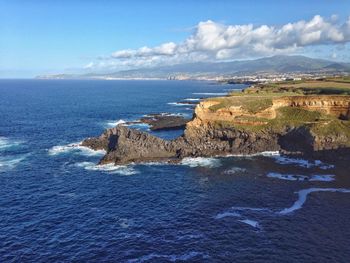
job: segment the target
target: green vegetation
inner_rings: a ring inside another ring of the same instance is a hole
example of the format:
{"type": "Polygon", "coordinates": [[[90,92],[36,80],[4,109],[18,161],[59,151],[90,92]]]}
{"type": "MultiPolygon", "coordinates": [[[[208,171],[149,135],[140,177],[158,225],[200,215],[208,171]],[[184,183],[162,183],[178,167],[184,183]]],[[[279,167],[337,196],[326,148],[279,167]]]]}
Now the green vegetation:
{"type": "MultiPolygon", "coordinates": [[[[312,80],[290,81],[286,81],[274,83],[260,84],[250,87],[244,90],[241,94],[247,95],[258,94],[283,95],[323,95],[327,94],[328,95],[332,94],[337,95],[350,95],[350,77],[344,77],[342,78],[327,78],[319,80],[312,80]]],[[[232,93],[230,96],[235,96],[237,95],[232,93]]]]}
{"type": "Polygon", "coordinates": [[[268,96],[269,97],[256,97],[236,96],[232,96],[230,97],[213,98],[209,100],[212,100],[217,101],[221,103],[219,103],[210,107],[210,110],[215,111],[222,108],[227,108],[233,106],[242,107],[242,109],[246,110],[251,113],[256,113],[272,106],[272,98],[268,96]]]}
{"type": "Polygon", "coordinates": [[[247,131],[262,132],[269,130],[279,132],[284,130],[288,127],[306,127],[316,134],[321,136],[334,135],[338,135],[345,136],[345,142],[347,139],[350,146],[350,120],[341,120],[336,117],[317,111],[313,111],[295,107],[283,107],[276,109],[277,116],[273,119],[268,119],[257,117],[253,115],[266,109],[272,106],[273,99],[286,96],[331,95],[350,95],[350,77],[344,77],[340,78],[328,78],[317,80],[287,81],[277,83],[261,84],[254,85],[240,92],[233,92],[226,97],[214,98],[207,99],[213,101],[219,102],[209,108],[213,112],[223,108],[228,108],[232,106],[240,107],[248,113],[252,114],[252,116],[237,116],[234,122],[228,121],[216,121],[214,124],[222,128],[234,128],[247,131]]]}

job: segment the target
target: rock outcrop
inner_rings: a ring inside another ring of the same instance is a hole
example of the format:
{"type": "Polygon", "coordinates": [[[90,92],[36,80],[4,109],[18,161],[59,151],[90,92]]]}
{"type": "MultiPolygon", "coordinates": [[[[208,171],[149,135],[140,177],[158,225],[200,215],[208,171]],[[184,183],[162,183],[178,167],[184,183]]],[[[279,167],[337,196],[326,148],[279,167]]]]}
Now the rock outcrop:
{"type": "Polygon", "coordinates": [[[272,100],[272,105],[253,114],[237,106],[224,108],[213,111],[210,106],[216,105],[216,101],[206,100],[197,105],[193,119],[187,123],[183,136],[173,140],[164,140],[147,133],[120,125],[111,129],[106,130],[101,136],[84,140],[82,144],[95,150],[102,149],[108,151],[99,163],[103,164],[107,163],[124,164],[133,162],[166,161],[175,162],[185,157],[210,156],[223,156],[233,154],[253,154],[264,151],[281,151],[287,153],[310,154],[333,150],[349,148],[350,128],[347,121],[336,121],[334,125],[338,125],[337,127],[330,125],[328,120],[314,123],[304,122],[279,124],[278,129],[272,125],[260,122],[260,118],[271,120],[278,118],[278,109],[283,107],[296,108],[313,111],[319,111],[340,118],[349,118],[350,96],[291,96],[289,97],[277,98],[272,100]],[[242,125],[241,116],[253,118],[249,122],[242,125]],[[258,125],[259,129],[245,128],[258,125]],[[317,129],[322,129],[319,133],[317,129]]]}

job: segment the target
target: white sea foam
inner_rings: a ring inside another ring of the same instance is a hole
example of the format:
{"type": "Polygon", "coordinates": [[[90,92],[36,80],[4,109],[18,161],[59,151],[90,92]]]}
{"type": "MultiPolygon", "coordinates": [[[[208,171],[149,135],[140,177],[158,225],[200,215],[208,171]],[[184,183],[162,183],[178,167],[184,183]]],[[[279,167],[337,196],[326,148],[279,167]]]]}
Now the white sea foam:
{"type": "Polygon", "coordinates": [[[81,145],[81,142],[77,142],[79,143],[73,143],[65,145],[60,145],[54,146],[48,150],[48,154],[52,156],[68,153],[78,153],[87,156],[103,156],[106,152],[103,150],[96,150],[96,151],[89,148],[81,145]]]}
{"type": "Polygon", "coordinates": [[[27,158],[28,154],[21,154],[23,155],[5,156],[0,156],[0,172],[2,172],[14,169],[14,168],[27,158]]]}
{"type": "Polygon", "coordinates": [[[310,193],[317,192],[335,192],[346,193],[350,193],[350,189],[338,188],[311,188],[307,189],[304,189],[297,192],[298,194],[298,199],[291,207],[287,208],[284,209],[278,212],[278,214],[285,215],[293,212],[296,210],[301,209],[303,205],[306,201],[307,197],[310,193]]]}
{"type": "Polygon", "coordinates": [[[125,121],[121,119],[117,120],[115,120],[107,121],[106,125],[109,127],[114,127],[120,124],[126,124],[126,121],[125,121]]]}
{"type": "Polygon", "coordinates": [[[110,174],[130,175],[133,175],[139,173],[139,172],[132,167],[133,166],[121,165],[108,164],[102,165],[96,165],[95,163],[91,162],[80,162],[75,164],[75,166],[84,168],[85,169],[91,171],[99,171],[110,174]]]}
{"type": "Polygon", "coordinates": [[[181,106],[187,106],[191,105],[187,103],[175,102],[171,102],[167,103],[168,105],[181,106]]]}
{"type": "Polygon", "coordinates": [[[186,98],[183,100],[188,101],[200,101],[200,98],[186,98]]]}
{"type": "Polygon", "coordinates": [[[198,95],[204,95],[207,96],[205,95],[212,96],[224,96],[228,94],[229,93],[213,93],[208,92],[204,93],[193,93],[191,94],[198,95]]]}
{"type": "Polygon", "coordinates": [[[258,222],[254,220],[246,219],[242,219],[244,220],[238,220],[238,221],[251,226],[255,228],[259,228],[260,230],[260,226],[258,222]]]}
{"type": "Polygon", "coordinates": [[[252,154],[229,154],[224,157],[240,157],[247,158],[259,156],[269,157],[280,156],[280,155],[279,151],[265,151],[261,152],[252,154]]]}
{"type": "Polygon", "coordinates": [[[214,218],[217,219],[221,219],[227,217],[240,217],[241,215],[239,213],[235,212],[225,212],[217,214],[214,218]]]}
{"type": "Polygon", "coordinates": [[[6,137],[0,137],[0,151],[3,150],[9,149],[15,147],[16,147],[22,144],[24,142],[22,141],[16,140],[12,140],[6,137]]]}
{"type": "Polygon", "coordinates": [[[197,157],[193,158],[189,157],[185,157],[187,158],[182,159],[181,163],[182,165],[186,165],[192,167],[206,167],[213,168],[221,166],[221,163],[219,159],[213,158],[197,157]]]}
{"type": "Polygon", "coordinates": [[[306,176],[308,175],[289,174],[284,174],[272,172],[271,172],[267,174],[267,177],[281,179],[281,180],[298,181],[322,181],[327,182],[335,180],[335,175],[330,174],[324,175],[314,175],[306,176]]]}
{"type": "Polygon", "coordinates": [[[182,255],[178,255],[170,254],[172,255],[162,254],[152,253],[138,258],[136,259],[132,259],[127,262],[131,262],[156,262],[161,261],[159,262],[168,261],[173,262],[182,261],[186,261],[191,259],[195,257],[200,257],[203,259],[207,259],[210,257],[206,254],[201,252],[194,251],[192,251],[182,255]]]}
{"type": "Polygon", "coordinates": [[[233,174],[242,173],[246,172],[246,169],[244,168],[234,167],[232,168],[225,171],[224,170],[224,174],[233,174]]]}
{"type": "Polygon", "coordinates": [[[322,162],[319,160],[311,161],[298,158],[292,158],[284,156],[272,156],[274,157],[276,162],[280,164],[293,165],[294,165],[306,168],[314,168],[316,167],[324,170],[334,168],[334,165],[327,164],[322,162]]]}

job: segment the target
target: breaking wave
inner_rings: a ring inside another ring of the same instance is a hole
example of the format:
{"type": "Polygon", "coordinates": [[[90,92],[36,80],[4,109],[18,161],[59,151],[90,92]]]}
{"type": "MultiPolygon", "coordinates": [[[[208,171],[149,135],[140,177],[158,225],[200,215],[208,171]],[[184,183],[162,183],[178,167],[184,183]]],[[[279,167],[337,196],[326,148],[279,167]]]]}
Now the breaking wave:
{"type": "Polygon", "coordinates": [[[116,126],[120,124],[126,124],[126,121],[125,121],[121,119],[119,120],[109,121],[108,120],[106,124],[108,127],[112,127],[111,128],[116,126]]]}
{"type": "Polygon", "coordinates": [[[181,106],[188,106],[192,104],[177,102],[170,102],[166,104],[169,104],[167,105],[181,106]]]}
{"type": "Polygon", "coordinates": [[[6,137],[0,137],[0,151],[3,150],[7,150],[18,146],[22,144],[24,142],[22,141],[16,140],[12,140],[6,137]]]}
{"type": "Polygon", "coordinates": [[[199,101],[202,99],[198,98],[186,98],[183,100],[188,101],[199,101]]]}
{"type": "Polygon", "coordinates": [[[276,163],[290,165],[294,165],[299,166],[305,168],[319,168],[324,170],[334,168],[334,165],[326,164],[319,160],[312,161],[296,158],[292,158],[284,156],[281,156],[275,155],[274,157],[276,163]]]}
{"type": "Polygon", "coordinates": [[[257,228],[259,229],[261,228],[259,223],[257,221],[249,219],[244,219],[242,220],[238,220],[238,221],[253,227],[253,228],[257,228]]]}
{"type": "Polygon", "coordinates": [[[285,215],[293,212],[302,208],[303,204],[306,202],[308,194],[315,192],[335,192],[346,193],[350,193],[350,189],[338,188],[311,188],[307,189],[304,189],[297,192],[298,194],[298,200],[291,206],[292,207],[286,208],[278,212],[278,214],[285,215]]]}
{"type": "Polygon", "coordinates": [[[91,162],[80,162],[75,164],[75,166],[84,168],[85,170],[94,171],[99,171],[110,174],[130,175],[133,175],[139,173],[139,172],[132,167],[131,166],[123,165],[106,164],[102,165],[96,165],[95,163],[91,162]]]}
{"type": "Polygon", "coordinates": [[[271,172],[267,174],[267,177],[281,179],[281,180],[298,181],[320,181],[329,182],[335,180],[335,175],[331,174],[323,175],[313,175],[309,176],[305,175],[289,174],[284,174],[271,172]]]}
{"type": "Polygon", "coordinates": [[[259,156],[268,157],[276,157],[280,156],[280,155],[279,151],[265,151],[261,152],[252,154],[229,154],[224,157],[240,157],[247,158],[259,156]]]}
{"type": "Polygon", "coordinates": [[[87,147],[81,145],[81,142],[77,142],[79,143],[73,143],[65,145],[60,145],[54,146],[48,150],[48,154],[52,156],[69,153],[76,153],[81,154],[87,156],[103,156],[106,152],[103,150],[93,150],[87,147]]]}
{"type": "Polygon", "coordinates": [[[187,157],[185,158],[183,158],[181,162],[182,165],[186,165],[190,167],[202,167],[215,168],[221,166],[221,163],[219,159],[213,158],[195,157],[196,158],[187,157]]]}
{"type": "Polygon", "coordinates": [[[0,172],[8,171],[13,169],[19,165],[21,163],[27,158],[28,154],[22,154],[24,155],[6,156],[0,156],[0,172]]]}

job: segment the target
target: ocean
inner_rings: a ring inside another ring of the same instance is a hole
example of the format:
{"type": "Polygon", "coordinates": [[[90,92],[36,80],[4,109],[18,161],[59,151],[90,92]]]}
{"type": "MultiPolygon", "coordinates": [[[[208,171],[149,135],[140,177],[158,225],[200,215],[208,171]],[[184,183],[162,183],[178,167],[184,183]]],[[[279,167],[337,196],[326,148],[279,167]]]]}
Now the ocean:
{"type": "MultiPolygon", "coordinates": [[[[234,156],[222,158],[186,158],[179,164],[174,165],[158,163],[133,164],[125,166],[96,165],[103,154],[78,145],[85,138],[99,135],[106,129],[120,123],[136,120],[150,113],[169,113],[192,117],[193,106],[177,102],[222,95],[232,90],[241,90],[245,85],[227,85],[210,82],[190,81],[19,80],[0,80],[0,262],[286,262],[350,262],[350,176],[348,168],[318,161],[285,157],[273,152],[250,156],[234,156]]],[[[182,135],[182,130],[151,132],[160,137],[170,139],[182,135]]],[[[134,128],[148,131],[148,126],[137,124],[134,128]]]]}

